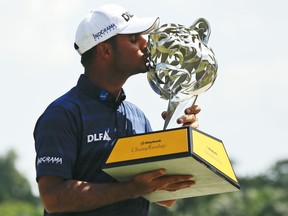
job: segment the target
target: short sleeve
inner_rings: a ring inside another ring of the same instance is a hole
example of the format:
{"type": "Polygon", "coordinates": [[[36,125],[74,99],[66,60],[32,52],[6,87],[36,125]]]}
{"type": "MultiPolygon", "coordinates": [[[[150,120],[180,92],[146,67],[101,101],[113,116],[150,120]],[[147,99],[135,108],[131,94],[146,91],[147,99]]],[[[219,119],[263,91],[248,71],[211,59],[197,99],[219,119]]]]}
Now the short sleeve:
{"type": "Polygon", "coordinates": [[[73,168],[76,162],[77,158],[77,126],[75,117],[71,111],[66,110],[62,107],[49,107],[40,117],[37,122],[35,127],[34,134],[35,145],[36,155],[36,159],[35,163],[36,169],[37,180],[42,176],[46,175],[62,177],[63,178],[68,179],[72,178],[73,174],[73,168]]]}

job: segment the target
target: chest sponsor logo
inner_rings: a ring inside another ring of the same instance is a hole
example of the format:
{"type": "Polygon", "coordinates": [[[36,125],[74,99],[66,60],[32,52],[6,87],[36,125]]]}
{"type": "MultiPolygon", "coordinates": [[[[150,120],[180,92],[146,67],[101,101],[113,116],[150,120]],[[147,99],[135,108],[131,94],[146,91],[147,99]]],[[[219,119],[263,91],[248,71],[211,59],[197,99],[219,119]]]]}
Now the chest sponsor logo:
{"type": "Polygon", "coordinates": [[[87,143],[90,143],[96,141],[110,141],[111,139],[107,131],[105,131],[101,133],[98,133],[87,135],[87,143]]]}

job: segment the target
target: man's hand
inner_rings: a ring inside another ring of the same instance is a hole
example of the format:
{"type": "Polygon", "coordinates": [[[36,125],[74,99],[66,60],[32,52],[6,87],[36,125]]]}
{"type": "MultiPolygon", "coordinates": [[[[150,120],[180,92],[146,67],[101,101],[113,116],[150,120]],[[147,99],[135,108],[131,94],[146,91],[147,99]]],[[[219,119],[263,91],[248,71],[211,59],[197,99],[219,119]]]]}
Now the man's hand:
{"type": "Polygon", "coordinates": [[[133,177],[131,182],[130,182],[133,186],[133,187],[136,192],[136,197],[151,193],[158,190],[175,191],[185,188],[190,187],[195,184],[195,181],[191,180],[193,176],[191,175],[165,175],[166,173],[165,169],[158,169],[160,170],[156,170],[148,172],[138,174],[133,177]]]}
{"type": "MultiPolygon", "coordinates": [[[[201,110],[201,108],[197,105],[192,105],[192,106],[184,110],[185,115],[184,115],[177,119],[177,123],[180,124],[182,124],[182,126],[190,126],[194,128],[198,128],[199,126],[198,122],[198,118],[196,116],[201,110]]],[[[167,111],[163,111],[165,112],[162,112],[162,118],[165,120],[167,116],[167,111]]]]}

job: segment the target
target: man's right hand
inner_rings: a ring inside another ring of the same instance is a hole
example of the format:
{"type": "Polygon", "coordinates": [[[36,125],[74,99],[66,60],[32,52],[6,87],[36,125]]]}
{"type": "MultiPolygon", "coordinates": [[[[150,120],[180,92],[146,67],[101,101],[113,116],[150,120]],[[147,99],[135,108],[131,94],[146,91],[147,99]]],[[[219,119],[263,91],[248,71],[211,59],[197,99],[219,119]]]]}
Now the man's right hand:
{"type": "Polygon", "coordinates": [[[139,194],[136,195],[140,196],[151,193],[158,190],[175,191],[195,185],[195,181],[192,180],[193,176],[191,175],[165,175],[166,173],[165,169],[160,169],[152,171],[138,174],[133,177],[131,183],[133,187],[139,194]]]}

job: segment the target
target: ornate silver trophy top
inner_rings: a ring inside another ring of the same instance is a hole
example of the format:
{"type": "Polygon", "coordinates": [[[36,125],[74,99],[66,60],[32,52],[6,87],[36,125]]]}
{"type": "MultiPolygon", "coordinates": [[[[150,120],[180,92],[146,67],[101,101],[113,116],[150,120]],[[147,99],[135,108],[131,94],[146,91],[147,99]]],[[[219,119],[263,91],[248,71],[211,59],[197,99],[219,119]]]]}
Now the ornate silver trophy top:
{"type": "MultiPolygon", "coordinates": [[[[177,107],[183,100],[183,98],[189,99],[206,91],[212,86],[217,76],[217,63],[212,49],[208,47],[208,42],[211,32],[209,24],[205,19],[201,18],[189,27],[177,24],[165,24],[148,35],[148,47],[151,53],[149,65],[148,80],[152,89],[164,99],[169,99],[168,114],[169,117],[169,106],[176,106],[170,103],[176,100],[178,101],[177,107]]],[[[163,129],[167,128],[167,121],[166,124],[163,129]]]]}

